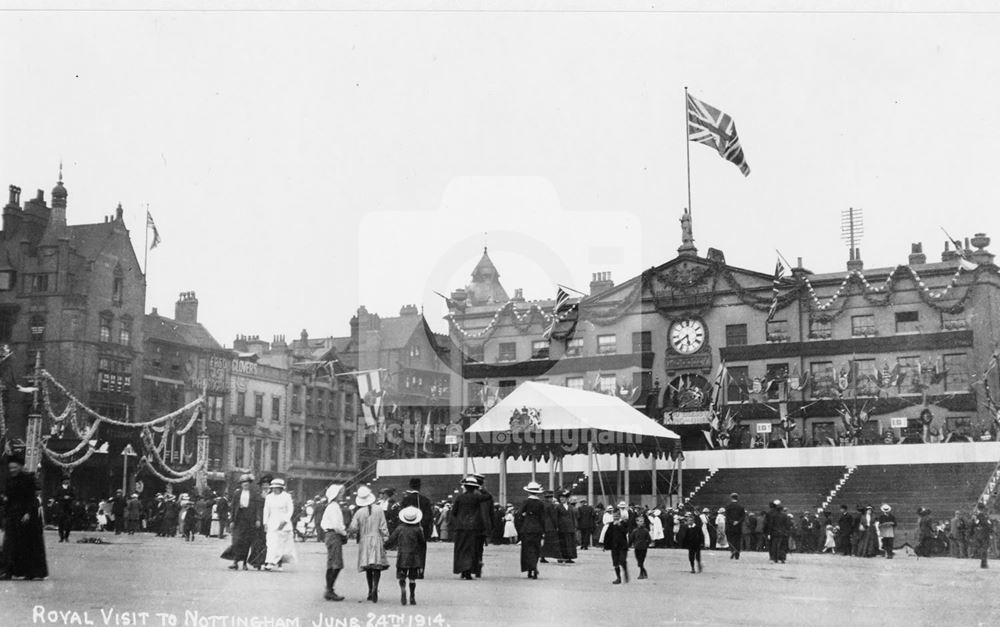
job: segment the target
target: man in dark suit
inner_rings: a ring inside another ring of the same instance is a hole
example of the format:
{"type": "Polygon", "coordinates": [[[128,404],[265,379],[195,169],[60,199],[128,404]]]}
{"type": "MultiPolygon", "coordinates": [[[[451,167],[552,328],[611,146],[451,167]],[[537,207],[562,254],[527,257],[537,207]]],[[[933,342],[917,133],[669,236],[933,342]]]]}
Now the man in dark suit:
{"type": "Polygon", "coordinates": [[[595,526],[594,508],[588,504],[585,499],[576,506],[577,527],[580,533],[580,550],[589,550],[595,526]]]}
{"type": "Polygon", "coordinates": [[[116,535],[120,535],[124,530],[126,504],[126,500],[121,489],[117,489],[111,500],[111,509],[114,520],[114,529],[116,535]]]}
{"type": "Polygon", "coordinates": [[[418,477],[414,477],[409,480],[409,489],[405,492],[400,504],[402,508],[409,507],[417,507],[422,513],[422,517],[420,522],[420,526],[423,532],[425,542],[422,547],[424,561],[421,563],[426,563],[426,543],[430,541],[434,522],[433,506],[429,498],[421,494],[422,480],[418,477]]]}
{"type": "Polygon", "coordinates": [[[563,490],[559,496],[557,508],[558,515],[557,520],[559,536],[560,556],[559,562],[573,564],[576,557],[576,516],[574,508],[569,502],[570,494],[569,490],[563,490]]]}
{"type": "Polygon", "coordinates": [[[770,554],[770,562],[775,563],[784,563],[787,555],[788,539],[791,529],[791,521],[787,513],[783,511],[780,501],[776,500],[771,503],[764,521],[764,533],[767,537],[770,554]]]}
{"type": "Polygon", "coordinates": [[[840,515],[838,521],[836,536],[837,549],[838,553],[845,555],[851,555],[851,536],[855,522],[854,517],[850,514],[849,507],[844,503],[840,508],[840,515]]]}
{"type": "Polygon", "coordinates": [[[543,524],[543,541],[540,562],[544,563],[548,563],[547,558],[551,558],[561,561],[562,553],[560,546],[558,504],[555,500],[554,492],[550,490],[545,490],[543,494],[544,499],[543,502],[544,507],[542,516],[543,524]]]}
{"type": "Polygon", "coordinates": [[[739,502],[739,494],[734,492],[730,495],[731,501],[725,508],[725,534],[731,553],[730,558],[739,560],[742,544],[742,534],[743,526],[746,516],[746,510],[739,502]]]}
{"type": "Polygon", "coordinates": [[[75,490],[70,486],[70,477],[63,477],[60,488],[56,492],[55,496],[56,516],[58,524],[59,538],[59,542],[68,542],[74,515],[74,503],[76,499],[76,495],[75,490]]]}
{"type": "Polygon", "coordinates": [[[476,546],[476,565],[473,571],[473,575],[477,578],[481,578],[482,574],[484,548],[492,534],[494,525],[495,505],[495,501],[493,497],[485,488],[485,475],[474,473],[472,476],[478,484],[477,492],[481,499],[482,515],[484,521],[484,526],[481,532],[479,541],[476,546]]]}

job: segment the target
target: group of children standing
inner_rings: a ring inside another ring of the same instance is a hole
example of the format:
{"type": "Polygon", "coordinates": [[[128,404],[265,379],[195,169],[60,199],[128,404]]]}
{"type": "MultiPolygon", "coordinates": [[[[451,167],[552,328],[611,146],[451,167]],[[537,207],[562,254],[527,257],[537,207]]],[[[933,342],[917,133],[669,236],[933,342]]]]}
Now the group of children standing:
{"type": "Polygon", "coordinates": [[[647,552],[652,542],[652,537],[646,525],[646,518],[642,516],[636,516],[624,501],[619,503],[618,508],[611,513],[611,520],[607,522],[601,532],[601,537],[605,551],[611,551],[612,564],[617,578],[611,584],[621,584],[623,579],[626,584],[630,581],[627,556],[629,548],[633,547],[639,572],[638,579],[648,579],[648,574],[644,565],[647,552]]]}

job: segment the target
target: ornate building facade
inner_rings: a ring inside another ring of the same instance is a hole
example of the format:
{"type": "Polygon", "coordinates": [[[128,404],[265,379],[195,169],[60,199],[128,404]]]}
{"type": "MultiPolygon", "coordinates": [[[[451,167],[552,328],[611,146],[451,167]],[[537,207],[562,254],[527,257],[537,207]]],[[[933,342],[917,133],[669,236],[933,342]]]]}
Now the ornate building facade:
{"type": "Polygon", "coordinates": [[[522,381],[533,380],[618,394],[682,435],[684,447],[808,446],[987,439],[996,437],[986,386],[997,393],[999,368],[991,367],[999,334],[1000,276],[986,236],[979,234],[955,251],[947,243],[939,261],[928,261],[917,243],[904,265],[865,270],[859,251],[853,249],[846,270],[816,274],[803,267],[801,261],[784,277],[729,265],[721,251],[711,249],[702,257],[694,245],[689,216],[685,216],[677,257],[615,286],[606,273],[595,274],[589,294],[574,303],[545,337],[554,302],[508,298],[485,252],[467,287],[451,293],[451,338],[461,355],[452,378],[452,404],[469,422],[522,381]]]}

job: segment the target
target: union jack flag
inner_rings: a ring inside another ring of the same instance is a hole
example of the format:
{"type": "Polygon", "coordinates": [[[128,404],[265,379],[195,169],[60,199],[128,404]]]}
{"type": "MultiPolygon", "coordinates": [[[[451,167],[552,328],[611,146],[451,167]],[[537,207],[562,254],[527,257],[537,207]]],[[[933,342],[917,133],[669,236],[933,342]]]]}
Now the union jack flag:
{"type": "Polygon", "coordinates": [[[707,145],[715,148],[722,157],[738,166],[745,176],[749,176],[750,168],[745,159],[739,140],[733,119],[727,114],[687,94],[688,128],[689,140],[707,145]]]}

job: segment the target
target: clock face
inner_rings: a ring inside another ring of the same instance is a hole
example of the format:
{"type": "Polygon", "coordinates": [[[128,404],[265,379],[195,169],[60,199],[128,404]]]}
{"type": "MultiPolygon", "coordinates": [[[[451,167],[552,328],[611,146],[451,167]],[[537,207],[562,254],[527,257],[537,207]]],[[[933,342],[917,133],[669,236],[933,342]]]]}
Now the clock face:
{"type": "Polygon", "coordinates": [[[681,354],[692,354],[701,349],[705,341],[705,329],[703,324],[700,320],[694,319],[687,319],[674,323],[671,327],[669,333],[669,338],[670,344],[675,351],[681,354]]]}

